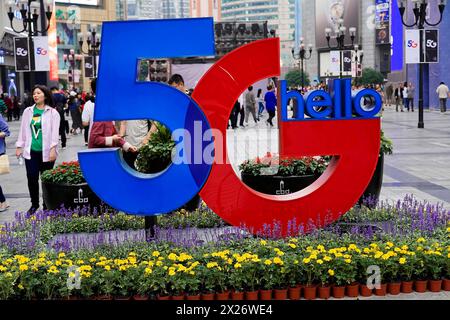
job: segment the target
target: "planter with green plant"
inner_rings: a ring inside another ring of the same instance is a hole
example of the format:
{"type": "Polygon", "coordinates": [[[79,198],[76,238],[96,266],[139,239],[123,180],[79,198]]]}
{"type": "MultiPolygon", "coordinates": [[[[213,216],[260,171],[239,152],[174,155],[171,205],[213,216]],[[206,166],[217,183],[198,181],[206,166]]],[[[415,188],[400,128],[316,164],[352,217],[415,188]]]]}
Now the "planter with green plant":
{"type": "Polygon", "coordinates": [[[44,202],[47,209],[52,210],[59,208],[62,206],[66,208],[73,208],[87,206],[93,208],[101,205],[101,201],[88,185],[85,180],[82,174],[79,163],[76,161],[71,162],[65,162],[53,169],[44,172],[41,177],[44,202]]]}
{"type": "MultiPolygon", "coordinates": [[[[148,143],[140,148],[135,165],[137,170],[142,173],[149,174],[155,174],[165,170],[172,164],[172,152],[175,147],[175,143],[172,139],[171,131],[163,125],[157,122],[154,122],[157,129],[151,136],[148,143]]],[[[188,202],[183,208],[189,211],[193,211],[199,207],[200,203],[200,198],[197,194],[193,199],[188,202]]]]}
{"type": "Polygon", "coordinates": [[[239,167],[243,183],[253,189],[262,193],[274,195],[285,195],[299,191],[307,187],[316,181],[328,166],[330,157],[313,157],[291,158],[281,158],[268,152],[265,157],[252,160],[248,160],[242,163],[239,167]]]}

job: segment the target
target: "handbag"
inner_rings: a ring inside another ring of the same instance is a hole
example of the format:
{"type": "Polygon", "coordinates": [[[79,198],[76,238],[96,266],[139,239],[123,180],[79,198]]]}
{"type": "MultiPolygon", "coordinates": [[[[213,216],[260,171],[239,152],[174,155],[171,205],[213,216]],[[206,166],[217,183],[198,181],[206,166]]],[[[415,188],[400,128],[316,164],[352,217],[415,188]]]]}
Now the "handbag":
{"type": "Polygon", "coordinates": [[[5,174],[10,173],[9,160],[8,155],[5,154],[0,156],[0,174],[5,174]]]}

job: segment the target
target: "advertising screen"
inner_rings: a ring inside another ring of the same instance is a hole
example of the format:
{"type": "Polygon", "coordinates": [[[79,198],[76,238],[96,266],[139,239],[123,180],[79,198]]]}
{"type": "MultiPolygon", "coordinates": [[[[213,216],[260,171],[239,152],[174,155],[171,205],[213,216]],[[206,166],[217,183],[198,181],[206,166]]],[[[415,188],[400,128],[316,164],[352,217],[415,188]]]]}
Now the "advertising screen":
{"type": "MultiPolygon", "coordinates": [[[[360,11],[360,1],[348,0],[316,0],[316,44],[317,48],[324,48],[328,47],[325,35],[325,29],[330,27],[332,31],[332,35],[335,34],[335,30],[339,28],[339,21],[343,19],[343,26],[347,27],[347,31],[351,27],[356,27],[358,30],[360,11]]],[[[345,39],[345,45],[351,45],[351,40],[349,35],[345,39]]],[[[332,38],[331,43],[332,46],[336,45],[335,40],[332,38]]],[[[358,39],[358,31],[357,32],[356,39],[358,39]]]]}

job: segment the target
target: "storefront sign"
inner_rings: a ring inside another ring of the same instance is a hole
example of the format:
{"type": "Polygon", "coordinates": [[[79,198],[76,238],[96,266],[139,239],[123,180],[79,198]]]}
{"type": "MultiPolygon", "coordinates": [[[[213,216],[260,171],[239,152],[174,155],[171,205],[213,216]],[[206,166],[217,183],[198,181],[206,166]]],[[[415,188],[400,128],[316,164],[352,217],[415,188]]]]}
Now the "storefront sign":
{"type": "Polygon", "coordinates": [[[279,90],[281,98],[280,113],[287,115],[287,99],[298,99],[301,110],[296,119],[280,118],[280,155],[290,157],[330,155],[334,157],[325,173],[311,186],[297,193],[278,196],[261,194],[245,186],[237,176],[228,160],[226,128],[230,112],[239,96],[254,82],[280,76],[280,39],[274,38],[253,42],[232,52],[213,65],[196,86],[192,98],[178,90],[165,84],[152,82],[136,83],[136,62],[141,57],[166,58],[214,55],[214,31],[212,18],[189,19],[110,22],[103,23],[102,46],[94,120],[99,121],[142,119],[154,119],[163,123],[170,129],[176,145],[171,165],[163,172],[155,175],[143,175],[129,170],[117,148],[84,150],[78,153],[83,174],[93,191],[103,200],[116,209],[138,215],[156,215],[170,212],[184,205],[198,193],[211,209],[229,223],[238,226],[245,226],[255,233],[263,230],[265,226],[275,223],[283,235],[288,235],[290,225],[313,221],[320,227],[335,221],[355,204],[369,184],[378,160],[380,144],[380,119],[375,116],[381,108],[381,98],[374,90],[365,90],[352,94],[350,80],[334,81],[334,95],[320,90],[303,97],[296,92],[286,92],[286,82],[282,81],[279,90]],[[151,35],[152,42],[139,41],[142,30],[151,35]],[[363,105],[367,95],[375,103],[371,106],[363,105]],[[133,108],[124,107],[122,93],[127,92],[127,105],[133,108]],[[188,39],[185,33],[197,35],[188,39]],[[166,45],[154,46],[154,42],[166,45]],[[140,44],[133,47],[130,43],[140,44]]]}

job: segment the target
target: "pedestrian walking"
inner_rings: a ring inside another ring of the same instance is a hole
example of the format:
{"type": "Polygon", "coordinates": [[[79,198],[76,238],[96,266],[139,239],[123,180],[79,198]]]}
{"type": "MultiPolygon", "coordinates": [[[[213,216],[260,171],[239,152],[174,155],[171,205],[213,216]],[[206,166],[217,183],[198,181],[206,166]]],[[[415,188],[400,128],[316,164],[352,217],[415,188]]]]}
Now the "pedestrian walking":
{"type": "Polygon", "coordinates": [[[393,96],[394,90],[393,85],[391,82],[386,88],[386,102],[389,107],[393,104],[393,96]]]}
{"type": "Polygon", "coordinates": [[[80,102],[77,97],[77,95],[75,91],[71,91],[68,103],[69,108],[72,120],[72,127],[70,131],[70,133],[76,135],[79,133],[81,133],[82,127],[81,115],[80,108],[80,102]]]}
{"type": "Polygon", "coordinates": [[[245,95],[245,122],[248,126],[249,115],[251,114],[253,118],[255,125],[256,125],[259,120],[258,119],[256,115],[256,99],[253,91],[253,87],[251,85],[245,95]]]}
{"type": "Polygon", "coordinates": [[[437,95],[438,94],[440,102],[440,111],[443,113],[445,113],[447,108],[446,106],[447,100],[450,96],[450,92],[448,86],[443,82],[441,82],[436,91],[437,95]]]}
{"type": "Polygon", "coordinates": [[[403,84],[400,84],[396,89],[395,87],[394,95],[396,107],[396,112],[400,111],[399,110],[399,106],[401,106],[401,112],[404,112],[403,99],[403,84]]]}
{"type": "MultiPolygon", "coordinates": [[[[0,156],[6,154],[6,143],[5,138],[10,135],[10,133],[8,125],[0,113],[0,156]]],[[[0,186],[0,212],[6,211],[9,207],[9,205],[6,201],[1,185],[0,186]]]]}
{"type": "MultiPolygon", "coordinates": [[[[39,176],[45,171],[53,168],[58,155],[60,116],[58,112],[54,107],[52,95],[50,91],[47,87],[40,85],[36,85],[32,92],[35,104],[25,109],[22,119],[18,138],[16,145],[16,158],[23,157],[25,160],[28,184],[31,201],[31,207],[28,212],[32,213],[39,209],[39,176]]],[[[44,202],[44,209],[46,208],[44,202]]]]}
{"type": "Polygon", "coordinates": [[[67,140],[66,135],[65,124],[66,126],[65,113],[65,109],[67,104],[67,100],[64,95],[60,93],[57,87],[52,87],[51,89],[52,93],[53,101],[54,99],[55,108],[58,112],[60,116],[60,121],[59,134],[61,137],[61,145],[62,149],[65,149],[66,147],[67,140]]]}
{"type": "Polygon", "coordinates": [[[262,91],[262,89],[259,89],[257,95],[256,100],[257,98],[258,108],[258,119],[259,121],[261,117],[265,108],[264,105],[264,97],[262,91]]]}
{"type": "Polygon", "coordinates": [[[407,96],[408,100],[408,105],[411,109],[412,112],[414,112],[414,105],[415,89],[414,85],[410,82],[408,86],[408,92],[407,96]]]}
{"type": "Polygon", "coordinates": [[[265,94],[265,98],[264,98],[266,106],[266,109],[269,115],[269,119],[265,122],[269,125],[274,128],[274,125],[272,121],[275,116],[276,107],[277,103],[277,99],[274,92],[274,89],[270,84],[267,88],[267,93],[265,94]]]}
{"type": "Polygon", "coordinates": [[[410,109],[409,107],[408,92],[408,84],[406,81],[403,86],[403,91],[402,89],[403,94],[402,96],[403,100],[403,104],[405,108],[406,108],[409,113],[410,109]]]}

